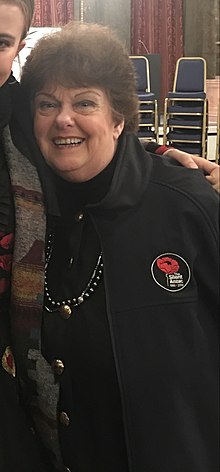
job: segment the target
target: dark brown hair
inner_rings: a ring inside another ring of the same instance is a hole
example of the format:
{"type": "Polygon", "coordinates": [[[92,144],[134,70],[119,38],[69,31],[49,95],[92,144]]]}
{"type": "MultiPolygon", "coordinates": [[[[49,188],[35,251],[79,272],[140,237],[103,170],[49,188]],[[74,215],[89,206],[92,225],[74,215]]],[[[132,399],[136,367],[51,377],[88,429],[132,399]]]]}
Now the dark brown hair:
{"type": "Polygon", "coordinates": [[[0,4],[6,4],[17,5],[21,10],[24,16],[24,19],[25,23],[23,33],[21,39],[21,40],[25,38],[29,29],[31,24],[34,11],[34,0],[0,0],[0,4]]]}
{"type": "Polygon", "coordinates": [[[81,87],[98,87],[106,92],[112,109],[114,121],[125,119],[125,131],[136,132],[138,125],[138,101],[136,93],[135,74],[132,63],[126,50],[113,31],[106,27],[95,24],[85,24],[70,22],[62,30],[43,37],[34,48],[28,57],[22,72],[21,83],[31,99],[45,86],[55,87],[61,85],[68,88],[81,87]]]}

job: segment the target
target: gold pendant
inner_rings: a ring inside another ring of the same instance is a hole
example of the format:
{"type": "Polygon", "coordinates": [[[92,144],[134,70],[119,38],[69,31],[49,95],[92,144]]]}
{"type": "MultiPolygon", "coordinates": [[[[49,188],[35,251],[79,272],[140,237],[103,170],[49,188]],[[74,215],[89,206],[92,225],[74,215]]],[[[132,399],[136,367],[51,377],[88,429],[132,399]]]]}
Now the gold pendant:
{"type": "Polygon", "coordinates": [[[12,352],[10,346],[7,346],[4,353],[2,357],[2,365],[5,370],[11,375],[14,377],[15,377],[16,373],[16,369],[15,364],[14,357],[12,352]]]}
{"type": "Polygon", "coordinates": [[[61,316],[65,319],[69,319],[72,313],[72,310],[70,306],[68,305],[62,305],[59,310],[61,316]]]}

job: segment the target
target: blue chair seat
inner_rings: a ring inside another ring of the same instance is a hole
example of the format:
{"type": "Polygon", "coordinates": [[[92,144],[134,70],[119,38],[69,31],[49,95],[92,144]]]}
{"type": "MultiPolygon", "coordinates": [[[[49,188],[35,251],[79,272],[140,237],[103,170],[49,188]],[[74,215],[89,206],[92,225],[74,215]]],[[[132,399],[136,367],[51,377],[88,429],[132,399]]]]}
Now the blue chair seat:
{"type": "Polygon", "coordinates": [[[172,142],[172,146],[182,151],[188,152],[190,154],[196,154],[200,156],[201,156],[201,151],[202,149],[201,144],[195,143],[183,142],[185,143],[178,143],[174,142],[173,144],[172,142]]]}
{"type": "Polygon", "coordinates": [[[199,134],[187,134],[185,133],[181,134],[179,133],[169,132],[167,136],[170,141],[174,141],[173,140],[177,141],[181,141],[185,142],[186,141],[193,142],[197,141],[195,142],[201,143],[201,137],[202,137],[201,133],[199,134]]]}
{"type": "Polygon", "coordinates": [[[172,99],[187,99],[191,100],[196,99],[205,99],[206,97],[206,93],[204,92],[168,92],[168,98],[172,99]]]}
{"type": "Polygon", "coordinates": [[[141,115],[146,115],[147,113],[150,114],[151,112],[151,114],[155,112],[155,106],[154,102],[150,102],[152,103],[140,103],[139,111],[141,115]]]}
{"type": "Polygon", "coordinates": [[[155,133],[153,131],[143,128],[139,128],[138,135],[138,137],[143,137],[155,139],[155,133]]]}
{"type": "Polygon", "coordinates": [[[181,119],[177,118],[179,117],[173,118],[169,118],[168,121],[168,126],[182,127],[186,128],[197,127],[202,127],[203,123],[202,121],[202,117],[199,116],[196,120],[194,116],[190,119],[192,117],[186,117],[188,118],[184,120],[181,115],[181,119]]]}
{"type": "Polygon", "coordinates": [[[194,154],[202,156],[201,155],[201,145],[197,143],[186,143],[188,142],[182,143],[178,143],[174,142],[176,143],[172,143],[172,146],[182,151],[187,152],[190,154],[194,154]]]}
{"type": "Polygon", "coordinates": [[[144,118],[140,116],[139,123],[140,128],[142,126],[149,126],[153,127],[154,125],[154,120],[151,116],[144,118]]]}
{"type": "Polygon", "coordinates": [[[155,99],[155,94],[150,92],[148,93],[142,92],[138,92],[137,95],[138,95],[138,99],[141,101],[154,101],[155,99]]]}
{"type": "Polygon", "coordinates": [[[172,106],[169,106],[167,110],[169,114],[176,113],[183,114],[181,115],[188,114],[196,114],[198,113],[203,114],[204,106],[204,104],[201,104],[203,105],[193,107],[176,105],[172,106]]]}

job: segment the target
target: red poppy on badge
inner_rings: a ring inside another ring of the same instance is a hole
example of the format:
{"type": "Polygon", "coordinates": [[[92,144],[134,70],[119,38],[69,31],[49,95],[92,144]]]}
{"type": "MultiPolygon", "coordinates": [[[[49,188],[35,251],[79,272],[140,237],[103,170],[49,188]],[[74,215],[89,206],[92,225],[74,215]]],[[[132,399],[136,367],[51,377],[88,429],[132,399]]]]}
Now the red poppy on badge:
{"type": "Polygon", "coordinates": [[[158,259],[157,260],[157,265],[160,270],[168,274],[172,274],[178,271],[179,269],[179,265],[177,261],[169,257],[163,257],[158,259]]]}
{"type": "Polygon", "coordinates": [[[151,270],[152,276],[157,285],[168,291],[172,292],[176,292],[184,289],[189,282],[191,277],[191,273],[190,268],[187,262],[180,256],[176,254],[170,253],[166,253],[158,256],[153,262],[151,266],[151,270]]]}

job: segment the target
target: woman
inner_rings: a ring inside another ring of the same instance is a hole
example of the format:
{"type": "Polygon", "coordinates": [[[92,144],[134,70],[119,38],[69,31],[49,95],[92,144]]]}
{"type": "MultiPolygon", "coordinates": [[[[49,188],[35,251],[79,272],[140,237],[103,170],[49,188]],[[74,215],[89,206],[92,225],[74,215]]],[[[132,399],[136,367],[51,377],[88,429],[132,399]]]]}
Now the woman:
{"type": "MultiPolygon", "coordinates": [[[[35,191],[35,207],[32,212],[32,222],[27,217],[28,198],[21,208],[17,224],[17,243],[15,247],[13,279],[20,282],[13,284],[12,329],[18,369],[23,380],[23,394],[29,393],[27,406],[43,441],[50,451],[55,469],[82,472],[145,472],[150,469],[159,472],[204,472],[217,470],[217,374],[218,256],[218,197],[199,171],[171,166],[161,159],[145,152],[134,134],[138,123],[138,110],[133,69],[127,53],[112,32],[100,25],[68,25],[62,31],[43,39],[30,55],[24,68],[22,82],[24,91],[32,102],[34,130],[38,145],[52,174],[61,216],[49,215],[47,221],[45,272],[43,260],[46,221],[39,191],[35,191]],[[27,279],[32,281],[33,290],[24,290],[27,279]],[[27,236],[20,241],[27,222],[27,236]]],[[[16,165],[8,153],[10,166],[16,165]]]]}

